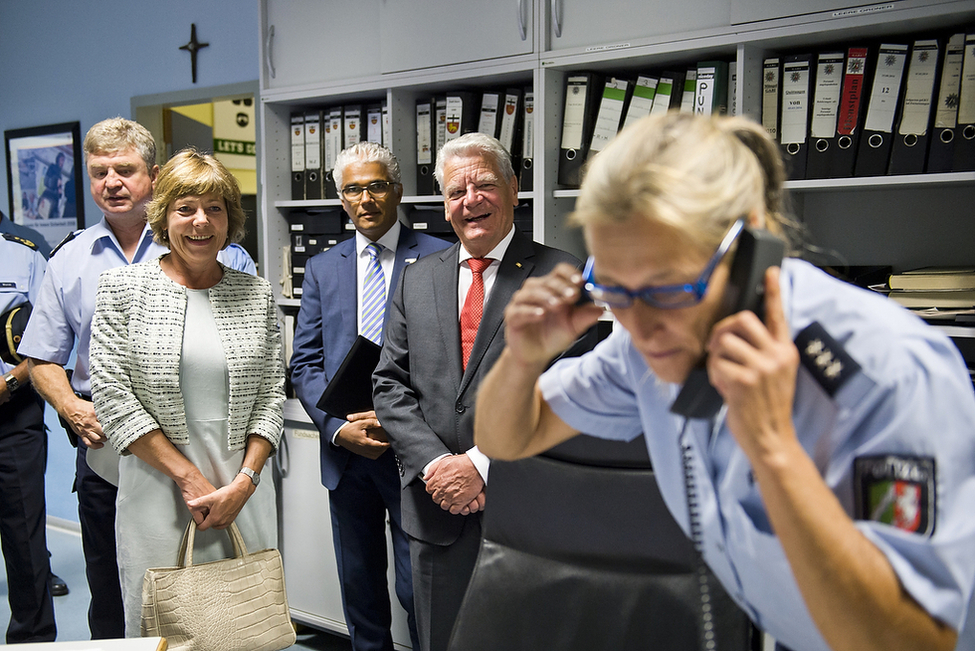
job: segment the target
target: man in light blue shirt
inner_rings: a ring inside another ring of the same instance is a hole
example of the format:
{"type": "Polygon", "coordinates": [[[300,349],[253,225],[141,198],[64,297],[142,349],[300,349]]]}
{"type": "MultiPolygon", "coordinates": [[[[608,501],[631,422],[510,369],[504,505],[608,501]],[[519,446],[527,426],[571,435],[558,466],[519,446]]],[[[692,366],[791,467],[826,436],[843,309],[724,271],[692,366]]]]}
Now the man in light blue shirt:
{"type": "Polygon", "coordinates": [[[23,356],[30,358],[30,374],[36,390],[58,412],[73,444],[78,445],[75,486],[79,501],[79,513],[90,593],[89,624],[92,639],[124,638],[124,620],[118,576],[114,528],[116,487],[91,470],[86,451],[102,449],[106,442],[92,405],[89,372],[89,352],[92,318],[99,275],[107,269],[151,260],[169,251],[155,241],[144,216],[158,171],[155,144],[151,133],[140,124],[121,118],[111,118],[95,124],[85,136],[84,150],[92,197],[103,213],[101,221],[87,229],[73,233],[52,252],[42,286],[20,349],[23,356]],[[76,362],[70,378],[63,367],[68,363],[72,350],[76,350],[76,362]]]}

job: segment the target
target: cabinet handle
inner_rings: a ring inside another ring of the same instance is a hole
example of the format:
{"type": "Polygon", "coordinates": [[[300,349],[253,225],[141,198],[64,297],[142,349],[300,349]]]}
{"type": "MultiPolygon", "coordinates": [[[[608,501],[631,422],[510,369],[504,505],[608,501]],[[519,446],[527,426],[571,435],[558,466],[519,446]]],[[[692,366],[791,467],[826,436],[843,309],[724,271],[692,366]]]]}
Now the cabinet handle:
{"type": "Polygon", "coordinates": [[[265,61],[269,74],[272,79],[276,77],[275,69],[273,64],[272,53],[272,47],[274,32],[274,25],[269,25],[265,42],[265,61]]]}
{"type": "Polygon", "coordinates": [[[556,38],[560,38],[562,33],[561,20],[562,7],[561,6],[561,0],[550,0],[552,27],[556,38]]]}
{"type": "Polygon", "coordinates": [[[523,42],[527,39],[527,28],[525,18],[525,0],[517,0],[518,8],[518,21],[520,37],[523,42]]]}

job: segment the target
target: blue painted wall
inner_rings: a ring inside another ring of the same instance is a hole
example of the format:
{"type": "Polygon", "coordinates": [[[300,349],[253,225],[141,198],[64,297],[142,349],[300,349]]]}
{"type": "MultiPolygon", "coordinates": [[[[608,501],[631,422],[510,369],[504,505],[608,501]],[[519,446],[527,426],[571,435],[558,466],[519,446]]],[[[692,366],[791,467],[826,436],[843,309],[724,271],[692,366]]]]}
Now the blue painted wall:
{"type": "MultiPolygon", "coordinates": [[[[239,0],[166,0],[162,2],[139,2],[128,0],[0,0],[0,131],[74,121],[80,122],[82,136],[96,121],[118,115],[131,118],[130,101],[132,97],[257,80],[259,74],[258,3],[239,0]],[[189,52],[177,49],[189,41],[191,24],[196,23],[198,40],[210,44],[198,53],[197,84],[192,83],[189,52]]],[[[47,478],[48,515],[78,522],[76,501],[70,492],[74,471],[74,455],[50,408],[47,419],[51,429],[47,478]]],[[[9,207],[5,148],[0,154],[0,207],[6,215],[9,207]]],[[[86,225],[90,225],[102,218],[84,185],[86,225]]]]}
{"type": "MultiPolygon", "coordinates": [[[[131,97],[255,80],[259,76],[258,3],[238,0],[166,0],[162,3],[110,0],[0,0],[0,131],[80,120],[82,136],[98,120],[118,115],[129,118],[131,97]],[[191,23],[196,23],[198,41],[210,43],[198,53],[197,84],[192,84],[189,52],[177,49],[189,41],[191,23]]],[[[9,204],[6,174],[6,151],[0,153],[4,172],[0,174],[0,205],[6,215],[9,204]]],[[[85,186],[85,214],[89,225],[101,218],[85,186]]]]}

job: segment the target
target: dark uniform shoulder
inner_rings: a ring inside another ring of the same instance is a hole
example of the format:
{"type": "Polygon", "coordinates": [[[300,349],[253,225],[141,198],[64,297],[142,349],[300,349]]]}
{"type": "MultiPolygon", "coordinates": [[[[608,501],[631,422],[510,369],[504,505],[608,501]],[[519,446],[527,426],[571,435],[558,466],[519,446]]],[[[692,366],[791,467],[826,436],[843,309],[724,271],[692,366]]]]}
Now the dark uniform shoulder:
{"type": "Polygon", "coordinates": [[[3,238],[8,241],[16,242],[28,247],[35,251],[39,249],[36,244],[30,240],[13,234],[7,233],[2,233],[3,238]]]}
{"type": "Polygon", "coordinates": [[[70,232],[59,244],[57,244],[51,252],[49,258],[54,256],[61,248],[69,242],[73,240],[79,234],[83,232],[83,230],[78,230],[70,232]]]}

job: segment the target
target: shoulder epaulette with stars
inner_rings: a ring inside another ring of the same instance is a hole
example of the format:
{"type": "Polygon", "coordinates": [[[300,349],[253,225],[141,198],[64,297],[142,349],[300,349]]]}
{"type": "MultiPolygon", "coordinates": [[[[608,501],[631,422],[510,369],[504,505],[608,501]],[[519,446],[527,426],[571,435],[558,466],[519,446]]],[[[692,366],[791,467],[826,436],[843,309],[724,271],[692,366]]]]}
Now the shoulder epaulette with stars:
{"type": "Polygon", "coordinates": [[[71,231],[59,244],[54,247],[49,256],[49,259],[55,255],[64,245],[71,241],[79,234],[84,230],[71,231]]]}
{"type": "Polygon", "coordinates": [[[38,250],[36,244],[31,241],[27,239],[13,234],[7,233],[2,233],[3,238],[9,241],[16,242],[26,246],[34,250],[38,250]]]}
{"type": "Polygon", "coordinates": [[[846,381],[859,372],[860,366],[845,350],[842,345],[831,336],[820,323],[814,321],[797,335],[795,339],[801,362],[829,396],[833,397],[846,381]]]}

